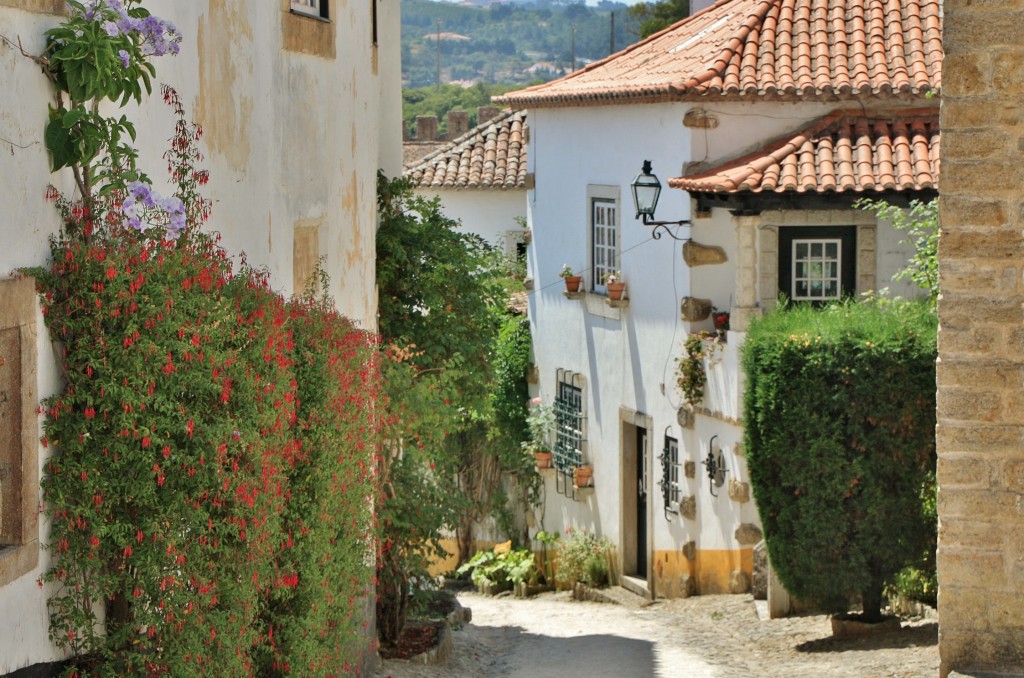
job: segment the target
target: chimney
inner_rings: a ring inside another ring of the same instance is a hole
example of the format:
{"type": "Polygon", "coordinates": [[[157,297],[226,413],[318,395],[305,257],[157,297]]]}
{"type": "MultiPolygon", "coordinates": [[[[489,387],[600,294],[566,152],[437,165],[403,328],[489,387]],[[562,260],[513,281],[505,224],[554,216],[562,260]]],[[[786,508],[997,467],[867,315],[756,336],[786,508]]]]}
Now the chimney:
{"type": "Polygon", "coordinates": [[[499,113],[500,109],[494,106],[480,106],[477,111],[477,124],[478,126],[482,125],[496,117],[499,113]]]}
{"type": "Polygon", "coordinates": [[[449,111],[447,119],[448,123],[448,140],[453,140],[461,136],[467,132],[469,127],[469,114],[465,111],[449,111]]]}
{"type": "Polygon", "coordinates": [[[416,116],[416,141],[433,141],[437,140],[438,132],[438,120],[436,116],[416,116]]]}

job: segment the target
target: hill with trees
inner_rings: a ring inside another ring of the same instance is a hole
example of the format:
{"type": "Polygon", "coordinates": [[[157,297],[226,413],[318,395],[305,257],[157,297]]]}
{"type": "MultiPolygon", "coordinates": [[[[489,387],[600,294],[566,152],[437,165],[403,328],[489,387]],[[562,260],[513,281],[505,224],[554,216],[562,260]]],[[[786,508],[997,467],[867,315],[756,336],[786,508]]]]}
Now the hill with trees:
{"type": "Polygon", "coordinates": [[[440,82],[472,84],[476,82],[524,84],[535,80],[546,81],[572,71],[574,55],[577,67],[607,56],[635,41],[639,34],[625,4],[605,1],[593,8],[580,3],[492,4],[488,6],[457,4],[427,0],[402,0],[402,62],[404,86],[414,88],[438,84],[438,46],[440,42],[440,82]]]}

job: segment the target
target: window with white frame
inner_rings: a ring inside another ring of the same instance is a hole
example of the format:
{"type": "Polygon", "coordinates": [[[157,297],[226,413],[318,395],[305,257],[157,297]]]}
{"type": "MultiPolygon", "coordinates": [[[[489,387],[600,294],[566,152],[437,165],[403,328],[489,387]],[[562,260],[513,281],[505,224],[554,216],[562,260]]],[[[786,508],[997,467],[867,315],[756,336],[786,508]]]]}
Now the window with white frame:
{"type": "Polygon", "coordinates": [[[779,230],[779,291],[791,301],[819,304],[840,299],[855,293],[855,249],[856,231],[854,227],[788,227],[779,230]]]}
{"type": "Polygon", "coordinates": [[[595,292],[606,293],[607,289],[604,283],[606,276],[618,268],[619,254],[619,239],[618,198],[591,195],[590,200],[590,211],[591,271],[592,275],[591,288],[595,292]]]}
{"type": "Polygon", "coordinates": [[[291,9],[296,12],[322,18],[328,18],[328,0],[291,0],[291,9]]]}

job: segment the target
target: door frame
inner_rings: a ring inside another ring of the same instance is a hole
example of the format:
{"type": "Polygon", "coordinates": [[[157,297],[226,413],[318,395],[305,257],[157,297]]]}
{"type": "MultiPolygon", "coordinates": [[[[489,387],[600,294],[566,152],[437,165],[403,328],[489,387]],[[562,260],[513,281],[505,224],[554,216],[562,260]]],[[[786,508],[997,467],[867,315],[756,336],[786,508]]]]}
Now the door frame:
{"type": "Polygon", "coordinates": [[[655,593],[653,577],[654,547],[652,484],[653,460],[652,438],[653,418],[630,408],[620,407],[619,413],[620,445],[619,464],[620,490],[619,553],[621,572],[627,576],[632,575],[646,580],[648,595],[653,597],[655,593]],[[646,527],[646,572],[637,572],[637,536],[634,528],[638,523],[636,494],[639,480],[637,470],[638,455],[643,455],[647,462],[648,476],[648,495],[643,523],[646,527]],[[637,450],[637,428],[647,429],[646,450],[637,450]]]}

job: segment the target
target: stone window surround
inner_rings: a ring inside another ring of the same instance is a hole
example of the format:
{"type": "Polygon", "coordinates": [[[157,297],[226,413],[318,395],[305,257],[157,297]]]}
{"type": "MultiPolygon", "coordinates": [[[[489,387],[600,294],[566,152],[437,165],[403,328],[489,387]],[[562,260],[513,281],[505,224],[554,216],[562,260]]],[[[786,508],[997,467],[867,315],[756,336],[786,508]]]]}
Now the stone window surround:
{"type": "Polygon", "coordinates": [[[877,287],[877,263],[876,256],[877,228],[875,215],[863,210],[775,210],[762,213],[759,218],[760,222],[757,226],[758,274],[758,299],[763,309],[768,310],[776,306],[778,295],[778,233],[780,227],[856,226],[856,276],[855,293],[860,294],[877,287]]]}
{"type": "Polygon", "coordinates": [[[20,398],[13,409],[17,417],[15,422],[20,435],[15,434],[16,444],[7,449],[0,449],[0,462],[5,462],[16,483],[20,484],[20,491],[16,495],[17,505],[4,506],[4,521],[16,521],[11,531],[14,543],[0,548],[0,587],[34,570],[38,563],[40,547],[38,525],[39,476],[38,469],[39,458],[37,409],[37,305],[34,279],[26,278],[0,281],[0,332],[18,346],[17,360],[10,355],[0,355],[0,369],[20,369],[17,379],[20,390],[20,398]]]}

